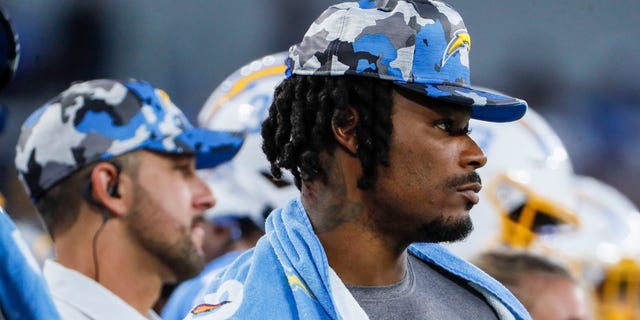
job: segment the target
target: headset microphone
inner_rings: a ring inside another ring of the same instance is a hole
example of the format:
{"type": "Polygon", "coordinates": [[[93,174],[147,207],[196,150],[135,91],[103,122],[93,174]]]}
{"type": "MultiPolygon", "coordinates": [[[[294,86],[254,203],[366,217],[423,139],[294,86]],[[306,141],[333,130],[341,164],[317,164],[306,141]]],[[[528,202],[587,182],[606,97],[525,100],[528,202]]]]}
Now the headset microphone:
{"type": "MultiPolygon", "coordinates": [[[[108,220],[111,216],[109,209],[101,202],[95,199],[92,194],[92,188],[91,179],[88,179],[83,186],[81,191],[84,198],[90,203],[103,209],[102,221],[101,224],[93,236],[92,245],[92,250],[94,269],[95,274],[94,276],[94,280],[99,283],[100,281],[100,276],[97,249],[97,243],[98,237],[104,228],[108,220]]],[[[120,198],[118,191],[118,181],[121,170],[121,166],[118,162],[110,161],[110,162],[116,169],[116,173],[115,182],[111,185],[107,186],[106,190],[110,197],[120,198]]]]}

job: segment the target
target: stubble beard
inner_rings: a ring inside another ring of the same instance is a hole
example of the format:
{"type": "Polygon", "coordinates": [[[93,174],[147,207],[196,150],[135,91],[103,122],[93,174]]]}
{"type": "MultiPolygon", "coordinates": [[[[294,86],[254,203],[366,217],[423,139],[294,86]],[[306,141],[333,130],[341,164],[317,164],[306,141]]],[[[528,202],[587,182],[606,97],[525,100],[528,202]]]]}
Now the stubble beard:
{"type": "Polygon", "coordinates": [[[129,225],[132,235],[145,250],[159,260],[172,271],[175,279],[170,279],[179,282],[194,277],[204,268],[205,260],[203,256],[191,239],[190,234],[190,228],[182,226],[170,232],[178,235],[176,239],[162,229],[158,228],[157,222],[163,220],[157,218],[157,215],[163,214],[163,210],[154,205],[142,187],[138,186],[135,193],[134,206],[130,213],[129,225]]]}
{"type": "Polygon", "coordinates": [[[465,239],[473,230],[473,224],[470,216],[466,215],[460,219],[447,219],[440,217],[426,223],[419,227],[417,231],[418,238],[421,238],[420,242],[429,242],[433,243],[444,242],[453,242],[465,239]]]}
{"type": "MultiPolygon", "coordinates": [[[[460,218],[448,217],[446,219],[444,214],[440,214],[437,218],[422,225],[418,231],[424,238],[423,242],[453,242],[465,239],[473,230],[473,224],[471,218],[468,213],[460,218]]],[[[481,178],[475,171],[466,175],[453,177],[447,180],[444,186],[443,190],[454,190],[459,186],[469,183],[475,182],[481,184],[481,178]]],[[[467,212],[471,210],[474,204],[468,201],[465,205],[467,212]]]]}
{"type": "Polygon", "coordinates": [[[416,242],[422,242],[435,243],[460,241],[467,237],[473,229],[473,224],[469,214],[459,218],[447,217],[442,213],[437,217],[428,221],[417,221],[415,217],[425,216],[422,212],[403,217],[399,216],[390,217],[386,216],[374,215],[373,227],[382,235],[391,239],[395,239],[400,247],[404,247],[416,242]]]}

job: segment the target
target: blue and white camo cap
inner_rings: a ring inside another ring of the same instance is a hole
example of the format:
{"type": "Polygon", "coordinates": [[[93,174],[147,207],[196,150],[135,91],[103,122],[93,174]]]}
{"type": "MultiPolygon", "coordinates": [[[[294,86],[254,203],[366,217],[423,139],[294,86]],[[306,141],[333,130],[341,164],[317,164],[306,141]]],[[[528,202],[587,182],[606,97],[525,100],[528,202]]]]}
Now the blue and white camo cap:
{"type": "Polygon", "coordinates": [[[34,203],[50,188],[77,170],[89,164],[109,159],[135,150],[144,149],[175,154],[195,154],[197,168],[211,168],[229,160],[239,151],[245,136],[232,132],[211,130],[193,127],[181,110],[174,105],[164,91],[153,87],[145,81],[132,80],[125,82],[103,79],[74,84],[31,114],[22,126],[16,149],[15,163],[21,182],[34,203]]]}
{"type": "Polygon", "coordinates": [[[469,34],[459,13],[445,3],[425,0],[365,0],[358,2],[348,2],[335,5],[325,10],[309,28],[301,43],[292,46],[289,51],[286,76],[301,75],[334,76],[350,75],[365,76],[393,81],[399,85],[449,103],[472,106],[472,118],[496,122],[514,121],[522,117],[526,111],[527,105],[524,100],[472,88],[470,84],[469,53],[471,42],[469,34]]]}

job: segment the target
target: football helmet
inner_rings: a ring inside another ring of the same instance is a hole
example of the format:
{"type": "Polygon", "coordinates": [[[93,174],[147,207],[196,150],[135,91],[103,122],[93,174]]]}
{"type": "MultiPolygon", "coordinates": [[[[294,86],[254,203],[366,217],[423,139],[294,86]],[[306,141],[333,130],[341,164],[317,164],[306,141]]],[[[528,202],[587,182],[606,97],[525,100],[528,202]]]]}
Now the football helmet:
{"type": "Polygon", "coordinates": [[[576,212],[582,224],[572,232],[544,235],[540,240],[547,244],[556,252],[556,256],[561,255],[573,266],[579,276],[588,282],[595,290],[596,306],[598,319],[640,319],[640,213],[637,208],[627,197],[611,186],[594,178],[583,176],[575,176],[574,183],[576,198],[576,212]]]}
{"type": "Polygon", "coordinates": [[[579,221],[573,211],[573,193],[571,187],[573,171],[567,151],[557,135],[543,118],[530,107],[524,117],[517,121],[506,123],[496,123],[470,120],[471,136],[487,156],[488,161],[485,166],[477,170],[482,179],[483,187],[480,193],[480,203],[469,212],[474,225],[474,230],[467,239],[447,245],[453,252],[465,258],[471,257],[485,250],[501,246],[523,249],[527,249],[538,245],[537,236],[541,234],[552,233],[578,225],[579,221]]]}
{"type": "Polygon", "coordinates": [[[266,117],[273,98],[274,89],[284,78],[286,52],[280,52],[253,61],[237,70],[229,76],[215,89],[207,100],[198,116],[198,125],[211,129],[243,132],[247,135],[244,144],[239,152],[231,161],[210,170],[201,170],[201,175],[209,184],[217,200],[216,205],[204,214],[206,218],[216,220],[249,217],[259,226],[264,228],[264,219],[271,210],[282,205],[299,194],[291,175],[284,174],[281,179],[275,179],[270,172],[270,165],[262,151],[261,124],[266,117]]]}

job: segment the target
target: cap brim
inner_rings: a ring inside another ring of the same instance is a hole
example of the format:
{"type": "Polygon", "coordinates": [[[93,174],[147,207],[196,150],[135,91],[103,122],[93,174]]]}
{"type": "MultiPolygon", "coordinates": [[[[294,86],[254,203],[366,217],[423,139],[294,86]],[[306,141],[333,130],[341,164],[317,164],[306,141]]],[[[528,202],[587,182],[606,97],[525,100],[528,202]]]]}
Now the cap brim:
{"type": "Polygon", "coordinates": [[[479,120],[495,122],[508,122],[518,120],[525,114],[527,107],[527,103],[523,100],[494,92],[490,92],[470,87],[464,87],[449,83],[437,84],[423,84],[396,82],[397,85],[417,92],[425,94],[429,97],[446,102],[459,105],[470,106],[472,110],[471,114],[471,118],[479,120]]]}
{"type": "Polygon", "coordinates": [[[238,153],[244,141],[244,135],[240,133],[221,131],[217,131],[200,128],[191,128],[186,130],[176,138],[182,148],[184,153],[192,153],[196,155],[196,169],[212,168],[230,160],[238,153]]]}

